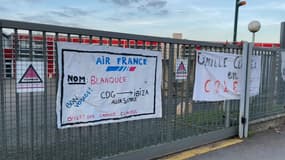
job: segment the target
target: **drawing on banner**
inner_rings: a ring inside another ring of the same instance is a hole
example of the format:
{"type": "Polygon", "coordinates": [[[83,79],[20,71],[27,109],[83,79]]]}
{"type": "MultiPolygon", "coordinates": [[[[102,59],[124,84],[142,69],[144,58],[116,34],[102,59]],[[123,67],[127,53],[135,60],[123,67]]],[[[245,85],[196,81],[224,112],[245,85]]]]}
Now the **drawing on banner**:
{"type": "Polygon", "coordinates": [[[44,82],[42,80],[35,69],[34,68],[32,64],[30,64],[30,65],[27,69],[25,73],[24,73],[22,77],[18,83],[40,83],[44,82]]]}
{"type": "MultiPolygon", "coordinates": [[[[199,51],[196,61],[195,81],[194,86],[193,100],[200,101],[216,101],[236,99],[240,99],[240,87],[241,75],[242,59],[240,55],[237,55],[225,53],[211,52],[203,51],[199,51]]],[[[252,56],[251,67],[250,86],[250,96],[259,95],[260,78],[261,68],[261,56],[252,56]]]]}
{"type": "Polygon", "coordinates": [[[187,79],[188,73],[187,69],[188,67],[188,63],[187,59],[177,59],[176,62],[176,80],[183,80],[187,79]]]}
{"type": "Polygon", "coordinates": [[[44,75],[44,62],[40,62],[22,61],[18,61],[16,62],[17,74],[16,76],[17,80],[17,85],[16,87],[17,93],[32,92],[40,92],[44,91],[44,83],[43,79],[44,75]]]}
{"type": "Polygon", "coordinates": [[[150,118],[157,118],[161,117],[161,76],[162,72],[161,53],[156,51],[141,50],[135,49],[130,49],[115,47],[68,43],[58,43],[59,71],[59,75],[57,101],[57,120],[58,128],[63,128],[120,122],[134,120],[150,118]]]}

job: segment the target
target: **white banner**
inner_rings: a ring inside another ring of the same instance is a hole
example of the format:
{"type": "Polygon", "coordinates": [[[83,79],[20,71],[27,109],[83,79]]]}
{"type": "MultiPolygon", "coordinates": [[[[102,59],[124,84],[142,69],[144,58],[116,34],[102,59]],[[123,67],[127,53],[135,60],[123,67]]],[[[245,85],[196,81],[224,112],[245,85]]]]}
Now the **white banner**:
{"type": "Polygon", "coordinates": [[[59,78],[57,100],[57,116],[58,128],[63,128],[79,126],[83,126],[134,120],[150,118],[157,118],[162,116],[161,107],[161,82],[162,72],[161,53],[156,51],[143,50],[139,49],[129,49],[117,47],[99,46],[83,44],[67,43],[58,43],[59,78]]]}
{"type": "Polygon", "coordinates": [[[186,59],[177,59],[176,62],[176,70],[175,74],[176,72],[175,78],[176,76],[176,80],[186,80],[188,75],[188,60],[186,59]]]}
{"type": "MultiPolygon", "coordinates": [[[[216,101],[236,99],[240,99],[241,68],[242,64],[242,57],[239,55],[230,54],[226,53],[210,52],[204,51],[199,51],[196,61],[195,80],[193,98],[193,100],[198,101],[216,101]]],[[[251,72],[250,81],[254,83],[250,83],[250,96],[259,95],[260,78],[261,66],[261,56],[252,56],[251,67],[251,72]]]]}
{"type": "Polygon", "coordinates": [[[16,61],[16,81],[17,79],[16,89],[17,93],[34,92],[43,92],[44,90],[44,62],[28,61],[16,61]]]}

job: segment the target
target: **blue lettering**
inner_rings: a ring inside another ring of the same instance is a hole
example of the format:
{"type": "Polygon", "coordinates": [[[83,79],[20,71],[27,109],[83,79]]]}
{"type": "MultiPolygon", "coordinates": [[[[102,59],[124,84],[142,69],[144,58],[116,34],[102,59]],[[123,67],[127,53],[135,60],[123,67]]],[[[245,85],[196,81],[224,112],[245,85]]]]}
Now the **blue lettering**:
{"type": "Polygon", "coordinates": [[[137,58],[133,58],[134,65],[135,64],[139,64],[139,59],[137,58]]]}
{"type": "Polygon", "coordinates": [[[122,57],[122,64],[123,64],[127,65],[126,58],[127,57],[122,57]]]}
{"type": "Polygon", "coordinates": [[[77,102],[76,107],[80,107],[81,103],[82,105],[82,100],[81,100],[77,102]]]}
{"type": "MultiPolygon", "coordinates": [[[[132,60],[129,58],[128,60],[128,64],[133,64],[132,60]]],[[[137,64],[135,62],[134,60],[134,64],[137,64]]]]}
{"type": "Polygon", "coordinates": [[[143,59],[143,64],[146,65],[147,63],[147,59],[143,59]]]}
{"type": "Polygon", "coordinates": [[[117,59],[117,64],[120,64],[120,60],[122,59],[118,58],[117,59]]]}
{"type": "Polygon", "coordinates": [[[110,57],[106,57],[106,64],[110,64],[110,57]]]}
{"type": "Polygon", "coordinates": [[[147,65],[147,59],[135,57],[127,57],[129,58],[123,57],[119,57],[121,58],[117,58],[117,64],[120,65],[147,65]]]}
{"type": "Polygon", "coordinates": [[[66,103],[66,107],[69,108],[71,108],[72,104],[73,106],[72,101],[71,103],[70,101],[66,103]]]}
{"type": "Polygon", "coordinates": [[[97,57],[96,60],[96,65],[99,64],[110,64],[110,57],[106,57],[102,56],[103,57],[97,57]]]}
{"type": "Polygon", "coordinates": [[[83,102],[85,102],[87,98],[91,95],[92,90],[93,89],[89,88],[88,89],[81,98],[76,97],[71,99],[71,100],[66,103],[66,107],[69,108],[71,108],[75,103],[75,107],[79,107],[81,106],[83,102]]]}
{"type": "Polygon", "coordinates": [[[96,60],[96,64],[102,64],[101,58],[99,56],[96,60]]]}

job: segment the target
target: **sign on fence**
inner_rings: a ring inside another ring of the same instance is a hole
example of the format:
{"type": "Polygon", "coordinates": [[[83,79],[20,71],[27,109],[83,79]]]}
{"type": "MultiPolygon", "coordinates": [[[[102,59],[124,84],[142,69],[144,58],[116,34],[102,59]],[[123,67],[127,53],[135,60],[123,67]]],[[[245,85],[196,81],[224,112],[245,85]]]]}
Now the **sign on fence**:
{"type": "MultiPolygon", "coordinates": [[[[203,51],[199,51],[196,61],[195,82],[194,87],[193,100],[200,101],[216,101],[236,99],[240,99],[240,91],[242,59],[241,55],[237,55],[225,53],[211,52],[203,51]]],[[[250,83],[250,96],[259,95],[260,78],[261,66],[261,56],[252,56],[251,67],[251,72],[250,81],[254,83],[250,83]]]]}
{"type": "Polygon", "coordinates": [[[16,61],[16,81],[17,79],[16,89],[17,93],[34,92],[40,92],[44,91],[44,62],[28,61],[16,61]]]}
{"type": "Polygon", "coordinates": [[[115,47],[68,43],[58,43],[59,73],[59,78],[57,100],[57,120],[59,128],[74,127],[126,121],[150,118],[157,118],[162,116],[161,109],[161,81],[162,69],[161,56],[160,52],[154,51],[135,49],[130,49],[115,47]]]}
{"type": "Polygon", "coordinates": [[[183,80],[187,79],[188,73],[188,60],[186,59],[177,59],[176,62],[176,73],[175,71],[176,75],[176,80],[183,80]]]}

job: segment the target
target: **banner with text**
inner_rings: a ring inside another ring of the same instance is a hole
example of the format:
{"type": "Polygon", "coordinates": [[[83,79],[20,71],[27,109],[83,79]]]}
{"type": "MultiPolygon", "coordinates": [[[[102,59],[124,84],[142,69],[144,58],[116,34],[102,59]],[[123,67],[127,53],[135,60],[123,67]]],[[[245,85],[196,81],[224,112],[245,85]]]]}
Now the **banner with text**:
{"type": "MultiPolygon", "coordinates": [[[[196,61],[195,82],[194,87],[193,100],[198,101],[216,101],[236,99],[240,99],[240,91],[242,59],[241,55],[236,55],[227,53],[223,53],[203,51],[199,51],[196,61]]],[[[250,96],[259,95],[260,78],[261,68],[261,56],[252,56],[251,64],[250,89],[250,96]]]]}
{"type": "Polygon", "coordinates": [[[105,46],[100,46],[81,44],[58,42],[58,48],[59,78],[57,100],[57,118],[58,128],[62,128],[93,125],[106,123],[110,123],[134,120],[150,118],[158,118],[162,116],[161,101],[161,82],[162,72],[161,53],[156,51],[105,46]]]}

